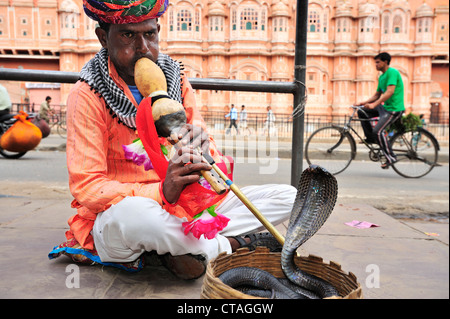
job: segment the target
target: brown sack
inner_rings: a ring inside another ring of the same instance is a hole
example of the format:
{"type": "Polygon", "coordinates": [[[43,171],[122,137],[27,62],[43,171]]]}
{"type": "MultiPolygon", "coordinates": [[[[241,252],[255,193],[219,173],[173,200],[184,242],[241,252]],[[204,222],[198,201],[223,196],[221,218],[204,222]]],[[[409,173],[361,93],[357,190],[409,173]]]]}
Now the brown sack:
{"type": "Polygon", "coordinates": [[[29,151],[35,148],[40,142],[42,138],[42,133],[40,129],[35,125],[29,121],[27,119],[28,114],[22,111],[19,112],[21,113],[13,117],[18,120],[0,137],[0,147],[8,151],[13,152],[24,152],[29,151]]]}
{"type": "Polygon", "coordinates": [[[45,138],[50,134],[51,130],[47,122],[43,119],[42,119],[38,116],[36,116],[32,122],[35,125],[40,129],[42,134],[42,138],[45,138]]]}

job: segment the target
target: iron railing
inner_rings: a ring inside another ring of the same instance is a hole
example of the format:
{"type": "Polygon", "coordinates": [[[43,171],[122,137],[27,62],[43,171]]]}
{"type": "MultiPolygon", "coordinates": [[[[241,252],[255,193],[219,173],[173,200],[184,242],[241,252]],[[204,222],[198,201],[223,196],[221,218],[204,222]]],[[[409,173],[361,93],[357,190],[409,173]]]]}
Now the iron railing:
{"type": "MultiPolygon", "coordinates": [[[[275,123],[267,123],[267,113],[255,112],[247,112],[247,120],[244,124],[239,120],[240,116],[238,111],[238,116],[237,125],[239,129],[239,135],[275,136],[286,139],[291,139],[293,134],[293,115],[284,113],[274,113],[275,119],[275,123]]],[[[308,138],[312,132],[321,127],[332,124],[343,125],[349,120],[347,115],[338,116],[310,114],[304,114],[304,139],[308,138]]],[[[236,135],[236,131],[233,126],[228,133],[227,130],[231,124],[229,118],[225,118],[226,112],[208,111],[201,112],[209,131],[212,135],[221,134],[227,134],[236,135]]],[[[432,132],[439,141],[449,141],[449,113],[446,112],[436,113],[437,114],[426,122],[426,128],[432,132]]],[[[20,110],[30,113],[34,113],[38,111],[38,105],[31,103],[13,103],[11,112],[16,113],[20,110]]],[[[51,107],[55,112],[55,116],[49,119],[54,122],[65,119],[65,105],[52,104],[51,107]]],[[[359,124],[355,123],[353,127],[359,134],[363,134],[359,124]]]]}

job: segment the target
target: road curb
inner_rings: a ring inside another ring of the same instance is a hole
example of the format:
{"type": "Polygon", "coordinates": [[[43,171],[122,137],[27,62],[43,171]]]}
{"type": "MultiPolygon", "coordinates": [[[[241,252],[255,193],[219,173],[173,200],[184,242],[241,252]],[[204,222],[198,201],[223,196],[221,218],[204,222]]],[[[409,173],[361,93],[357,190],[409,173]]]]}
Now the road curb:
{"type": "MultiPolygon", "coordinates": [[[[275,158],[288,159],[292,158],[292,150],[284,148],[278,148],[277,150],[273,150],[269,148],[263,148],[259,150],[253,148],[249,148],[229,146],[222,146],[224,147],[219,147],[224,155],[228,155],[234,157],[238,157],[245,158],[254,157],[275,158]]],[[[40,145],[34,150],[41,151],[66,151],[66,143],[63,143],[59,145],[40,145]]],[[[449,163],[449,153],[440,151],[439,156],[438,163],[444,164],[445,163],[449,163]]],[[[367,152],[360,151],[359,153],[358,151],[354,160],[361,160],[370,161],[370,159],[367,152]]]]}

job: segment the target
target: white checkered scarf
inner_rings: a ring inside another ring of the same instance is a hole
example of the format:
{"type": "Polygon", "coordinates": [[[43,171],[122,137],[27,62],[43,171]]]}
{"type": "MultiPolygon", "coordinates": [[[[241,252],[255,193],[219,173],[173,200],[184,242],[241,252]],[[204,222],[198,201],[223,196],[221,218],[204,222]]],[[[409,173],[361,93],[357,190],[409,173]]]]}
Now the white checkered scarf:
{"type": "MultiPolygon", "coordinates": [[[[118,118],[118,122],[132,129],[136,129],[136,114],[137,110],[133,103],[129,100],[125,94],[117,85],[109,75],[108,64],[108,51],[103,47],[82,69],[80,73],[80,80],[84,81],[104,99],[111,115],[118,118]]],[[[167,92],[170,98],[182,103],[181,88],[181,68],[180,64],[172,59],[167,55],[160,53],[156,63],[162,70],[166,76],[167,84],[167,92]]]]}

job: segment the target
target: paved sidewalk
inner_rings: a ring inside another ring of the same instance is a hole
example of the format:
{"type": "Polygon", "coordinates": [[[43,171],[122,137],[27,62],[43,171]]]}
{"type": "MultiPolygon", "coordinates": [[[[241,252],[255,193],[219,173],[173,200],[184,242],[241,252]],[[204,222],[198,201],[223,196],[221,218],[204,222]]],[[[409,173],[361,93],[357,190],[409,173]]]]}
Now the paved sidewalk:
{"type": "MultiPolygon", "coordinates": [[[[52,247],[65,240],[64,236],[66,221],[75,212],[67,206],[67,198],[45,199],[26,197],[2,197],[0,201],[0,236],[2,243],[0,247],[0,298],[72,298],[103,299],[128,298],[199,299],[203,279],[192,281],[179,280],[162,267],[145,267],[141,272],[132,274],[111,267],[76,265],[65,255],[51,261],[46,257],[52,247]],[[79,288],[73,288],[73,282],[74,269],[79,272],[79,288]]],[[[360,205],[337,205],[329,220],[315,236],[300,249],[302,255],[313,254],[341,264],[344,271],[351,271],[356,275],[363,289],[364,298],[370,299],[391,298],[449,298],[449,231],[448,224],[432,223],[407,223],[394,219],[370,206],[360,205]],[[344,225],[352,220],[366,221],[380,225],[376,228],[359,229],[344,225]],[[375,268],[379,282],[379,288],[366,286],[366,279],[373,275],[375,268]]],[[[285,232],[285,225],[279,225],[279,230],[285,232]]]]}
{"type": "MultiPolygon", "coordinates": [[[[62,256],[55,260],[49,260],[47,256],[52,248],[65,240],[64,233],[67,229],[67,219],[76,212],[68,205],[72,199],[64,188],[55,193],[40,197],[26,192],[21,196],[5,193],[0,194],[0,270],[0,298],[65,298],[110,299],[125,298],[184,299],[199,299],[203,279],[192,281],[178,280],[163,267],[146,267],[141,272],[132,274],[115,268],[74,264],[68,257],[62,256]],[[74,272],[79,270],[79,288],[72,288],[74,272]]],[[[312,254],[341,264],[343,270],[353,272],[362,286],[364,299],[426,298],[449,299],[449,223],[405,221],[395,219],[371,206],[359,204],[338,204],[330,218],[318,233],[300,249],[302,255],[312,254]],[[367,229],[357,229],[344,224],[353,220],[366,221],[380,226],[367,229]]],[[[40,150],[64,150],[64,140],[55,134],[41,141],[40,150]]],[[[284,234],[285,224],[277,227],[284,234]]]]}

